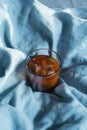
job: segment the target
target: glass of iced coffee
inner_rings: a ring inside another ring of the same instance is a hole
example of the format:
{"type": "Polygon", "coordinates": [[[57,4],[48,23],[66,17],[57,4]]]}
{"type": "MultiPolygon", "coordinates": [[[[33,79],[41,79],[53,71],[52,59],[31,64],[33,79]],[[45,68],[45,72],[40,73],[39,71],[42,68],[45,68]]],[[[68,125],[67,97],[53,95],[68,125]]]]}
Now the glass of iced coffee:
{"type": "Polygon", "coordinates": [[[32,53],[31,51],[27,58],[27,64],[26,66],[27,70],[27,74],[28,80],[31,84],[33,90],[40,91],[49,91],[53,89],[53,88],[57,86],[60,73],[61,60],[59,54],[56,52],[52,50],[46,49],[35,49],[37,50],[33,50],[32,53]]]}

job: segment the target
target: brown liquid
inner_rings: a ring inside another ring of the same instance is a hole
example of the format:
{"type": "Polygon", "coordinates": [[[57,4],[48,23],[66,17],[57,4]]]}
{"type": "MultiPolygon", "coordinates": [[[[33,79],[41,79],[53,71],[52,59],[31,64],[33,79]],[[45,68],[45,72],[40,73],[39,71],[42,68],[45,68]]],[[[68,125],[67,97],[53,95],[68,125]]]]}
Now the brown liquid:
{"type": "Polygon", "coordinates": [[[44,55],[40,55],[33,57],[28,63],[27,65],[30,71],[28,72],[28,76],[33,87],[36,87],[33,89],[36,89],[37,87],[37,89],[42,91],[47,90],[54,87],[57,83],[58,81],[59,73],[59,69],[60,65],[55,59],[50,56],[44,55]]]}

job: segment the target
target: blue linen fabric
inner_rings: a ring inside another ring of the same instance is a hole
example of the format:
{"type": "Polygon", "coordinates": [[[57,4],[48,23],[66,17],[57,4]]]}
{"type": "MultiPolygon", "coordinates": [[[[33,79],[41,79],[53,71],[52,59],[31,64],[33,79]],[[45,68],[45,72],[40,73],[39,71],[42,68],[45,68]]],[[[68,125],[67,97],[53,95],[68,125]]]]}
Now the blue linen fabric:
{"type": "Polygon", "coordinates": [[[2,0],[0,3],[0,130],[87,130],[87,7],[81,8],[72,8],[60,9],[56,11],[49,8],[41,4],[40,2],[31,0],[2,0]],[[30,51],[39,48],[48,48],[53,50],[59,53],[61,57],[62,61],[61,72],[59,83],[55,89],[50,93],[34,91],[32,89],[26,82],[25,77],[26,72],[25,71],[25,62],[26,58],[30,51]]]}

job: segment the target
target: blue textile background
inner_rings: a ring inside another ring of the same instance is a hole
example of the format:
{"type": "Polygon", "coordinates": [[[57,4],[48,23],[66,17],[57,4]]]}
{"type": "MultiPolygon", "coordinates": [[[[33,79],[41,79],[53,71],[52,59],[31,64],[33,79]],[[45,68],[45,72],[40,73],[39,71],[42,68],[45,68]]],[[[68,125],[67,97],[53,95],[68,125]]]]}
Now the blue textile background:
{"type": "Polygon", "coordinates": [[[82,0],[65,0],[67,1],[63,0],[39,0],[40,2],[51,8],[55,9],[60,8],[64,9],[65,8],[74,8],[86,6],[85,7],[87,6],[87,1],[85,0],[80,1],[82,0]]]}
{"type": "Polygon", "coordinates": [[[0,130],[87,130],[87,7],[79,8],[73,8],[59,9],[56,11],[49,8],[43,5],[37,1],[29,0],[2,0],[0,3],[0,130]],[[62,59],[62,65],[61,74],[58,86],[50,93],[36,92],[32,90],[31,86],[26,84],[25,75],[25,60],[30,51],[37,48],[49,48],[59,53],[62,59]]]}

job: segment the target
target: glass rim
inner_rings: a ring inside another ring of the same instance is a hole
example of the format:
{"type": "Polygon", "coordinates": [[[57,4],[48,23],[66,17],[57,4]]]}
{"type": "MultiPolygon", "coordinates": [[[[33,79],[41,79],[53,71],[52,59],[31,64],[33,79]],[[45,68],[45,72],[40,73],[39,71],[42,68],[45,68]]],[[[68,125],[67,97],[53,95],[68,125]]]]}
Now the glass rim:
{"type": "Polygon", "coordinates": [[[59,53],[56,52],[56,51],[49,49],[45,48],[41,48],[39,49],[35,49],[31,51],[30,52],[26,58],[26,67],[27,71],[28,71],[32,74],[36,76],[43,77],[47,77],[51,76],[56,73],[59,72],[60,72],[61,68],[61,58],[59,54],[59,53]],[[46,50],[50,51],[54,53],[58,56],[59,60],[59,62],[54,58],[59,64],[59,68],[52,73],[51,74],[45,75],[36,74],[29,69],[28,65],[30,57],[29,58],[30,54],[31,54],[36,51],[40,51],[38,50],[46,50]]]}

